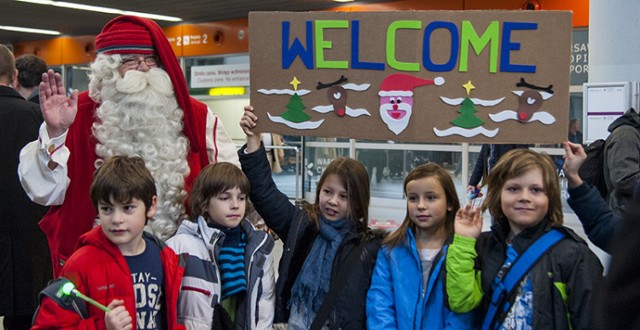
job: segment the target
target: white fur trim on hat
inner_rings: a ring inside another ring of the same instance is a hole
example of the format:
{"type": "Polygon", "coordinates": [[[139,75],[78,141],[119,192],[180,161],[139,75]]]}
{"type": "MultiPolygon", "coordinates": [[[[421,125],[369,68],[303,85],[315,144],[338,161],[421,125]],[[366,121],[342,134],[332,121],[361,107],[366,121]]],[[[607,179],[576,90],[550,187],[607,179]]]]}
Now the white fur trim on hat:
{"type": "Polygon", "coordinates": [[[381,96],[412,96],[414,92],[410,91],[401,91],[397,90],[395,91],[381,91],[378,93],[380,97],[381,96]]]}

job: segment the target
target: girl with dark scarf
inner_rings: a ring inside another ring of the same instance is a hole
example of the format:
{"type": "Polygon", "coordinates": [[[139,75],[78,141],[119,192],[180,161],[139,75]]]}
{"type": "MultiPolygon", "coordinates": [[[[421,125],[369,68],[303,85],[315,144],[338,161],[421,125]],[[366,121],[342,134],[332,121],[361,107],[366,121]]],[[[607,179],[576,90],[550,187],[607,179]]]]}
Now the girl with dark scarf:
{"type": "Polygon", "coordinates": [[[357,161],[349,158],[337,158],[328,165],[317,184],[316,198],[313,204],[305,203],[301,206],[294,205],[275,185],[259,134],[253,132],[257,119],[251,106],[246,106],[240,124],[247,137],[247,144],[238,151],[242,167],[251,184],[251,199],[256,209],[266,223],[284,241],[284,251],[279,267],[279,274],[276,286],[276,314],[274,323],[288,323],[288,329],[315,329],[320,327],[332,329],[366,329],[366,296],[383,234],[371,232],[368,228],[368,211],[370,196],[368,174],[363,165],[357,161]],[[331,291],[340,293],[329,304],[324,299],[332,296],[331,291]],[[319,311],[330,311],[326,317],[318,317],[319,311]],[[336,287],[339,277],[345,281],[340,287],[336,287]],[[347,262],[349,256],[356,262],[347,262]]]}

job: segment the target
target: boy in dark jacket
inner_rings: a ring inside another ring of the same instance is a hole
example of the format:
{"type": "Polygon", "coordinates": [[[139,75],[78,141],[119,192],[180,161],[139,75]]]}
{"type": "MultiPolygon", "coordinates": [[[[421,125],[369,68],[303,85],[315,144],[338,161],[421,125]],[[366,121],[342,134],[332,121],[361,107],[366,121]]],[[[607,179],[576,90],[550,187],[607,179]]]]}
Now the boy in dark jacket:
{"type": "MultiPolygon", "coordinates": [[[[77,249],[64,265],[60,275],[72,282],[78,291],[110,309],[106,313],[97,307],[57,294],[55,288],[47,287],[41,294],[41,302],[35,318],[33,329],[65,328],[104,329],[185,329],[183,325],[177,324],[177,303],[180,286],[184,271],[178,256],[158,239],[142,231],[148,219],[152,218],[156,210],[156,190],[153,178],[140,157],[114,156],[105,162],[95,173],[89,192],[101,224],[80,237],[77,249]]],[[[60,285],[58,280],[52,286],[60,285]]]]}

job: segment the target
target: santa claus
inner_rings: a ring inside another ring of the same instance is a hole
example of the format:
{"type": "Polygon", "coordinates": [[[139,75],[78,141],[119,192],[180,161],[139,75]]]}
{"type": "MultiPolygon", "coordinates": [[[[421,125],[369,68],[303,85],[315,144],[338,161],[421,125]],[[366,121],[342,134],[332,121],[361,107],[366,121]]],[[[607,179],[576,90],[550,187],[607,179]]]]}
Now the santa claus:
{"type": "Polygon", "coordinates": [[[68,98],[60,75],[50,71],[44,75],[40,90],[41,109],[46,122],[41,126],[39,139],[25,146],[21,153],[19,173],[23,187],[33,201],[52,207],[39,224],[49,241],[56,276],[69,255],[73,252],[77,238],[94,226],[96,214],[89,197],[89,188],[93,173],[105,160],[114,155],[136,155],[142,157],[156,181],[158,196],[158,212],[147,228],[162,239],[172,236],[180,220],[186,217],[185,202],[191,182],[204,166],[210,163],[228,161],[239,165],[235,145],[224,129],[220,120],[202,103],[190,97],[181,68],[162,29],[154,21],[132,16],[120,16],[107,23],[96,39],[97,56],[91,67],[89,91],[81,93],[74,90],[68,98]]]}
{"type": "Polygon", "coordinates": [[[399,73],[393,74],[386,77],[381,84],[379,93],[380,99],[380,114],[381,118],[391,131],[397,135],[406,129],[411,117],[413,105],[413,90],[415,87],[434,84],[441,85],[444,83],[444,79],[440,77],[430,80],[424,79],[406,74],[399,73]]]}

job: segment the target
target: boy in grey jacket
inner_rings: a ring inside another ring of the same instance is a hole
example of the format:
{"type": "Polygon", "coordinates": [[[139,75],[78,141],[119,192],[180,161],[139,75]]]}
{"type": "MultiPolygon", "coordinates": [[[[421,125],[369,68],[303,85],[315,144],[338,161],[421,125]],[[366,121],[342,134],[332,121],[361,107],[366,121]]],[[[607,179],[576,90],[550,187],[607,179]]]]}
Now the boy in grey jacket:
{"type": "Polygon", "coordinates": [[[271,329],[274,315],[275,298],[274,293],[275,282],[273,253],[274,241],[266,232],[256,230],[248,220],[244,219],[248,194],[250,187],[247,178],[239,168],[229,163],[218,163],[207,166],[195,180],[190,199],[191,215],[198,218],[194,221],[183,221],[174,237],[168,240],[167,244],[178,253],[190,254],[185,270],[178,310],[178,318],[190,329],[210,329],[232,324],[234,329],[271,329]]]}

